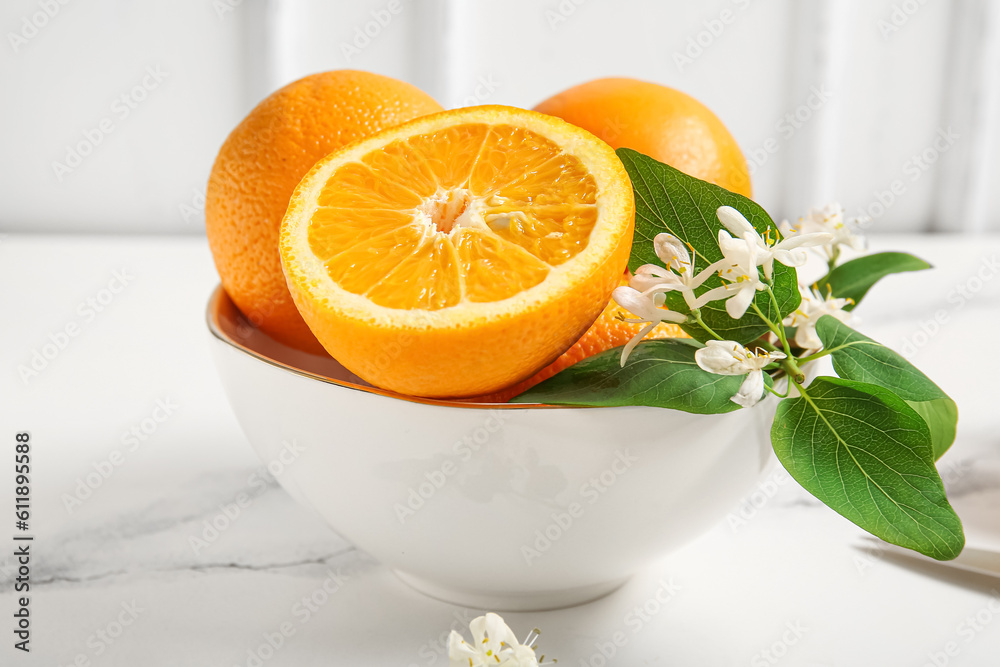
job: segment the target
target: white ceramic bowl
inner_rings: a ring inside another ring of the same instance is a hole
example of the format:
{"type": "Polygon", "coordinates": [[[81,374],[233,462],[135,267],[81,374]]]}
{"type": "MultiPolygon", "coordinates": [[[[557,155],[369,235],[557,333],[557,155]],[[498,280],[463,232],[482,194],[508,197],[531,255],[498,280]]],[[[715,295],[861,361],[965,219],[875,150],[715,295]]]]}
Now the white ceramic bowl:
{"type": "Polygon", "coordinates": [[[754,486],[770,457],[768,428],[776,403],[771,397],[754,409],[711,417],[653,408],[569,408],[475,404],[405,397],[371,387],[332,360],[286,348],[249,325],[220,287],[209,300],[208,319],[216,365],[233,409],[251,445],[292,496],[321,515],[338,533],[394,570],[403,581],[428,595],[470,607],[495,610],[540,610],[582,603],[612,591],[638,570],[712,526],[754,486]]]}

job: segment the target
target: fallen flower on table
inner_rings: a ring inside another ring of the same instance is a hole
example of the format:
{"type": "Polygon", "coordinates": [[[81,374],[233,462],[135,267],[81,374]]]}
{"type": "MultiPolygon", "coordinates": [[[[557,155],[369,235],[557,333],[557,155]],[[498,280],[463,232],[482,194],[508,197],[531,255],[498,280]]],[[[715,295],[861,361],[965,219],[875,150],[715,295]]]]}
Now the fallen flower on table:
{"type": "Polygon", "coordinates": [[[472,643],[466,642],[462,635],[453,630],[449,636],[449,660],[451,667],[538,667],[556,662],[540,662],[535,653],[535,642],[541,632],[536,628],[532,630],[523,642],[519,642],[513,632],[499,615],[491,612],[470,621],[470,629],[473,639],[472,643]]]}

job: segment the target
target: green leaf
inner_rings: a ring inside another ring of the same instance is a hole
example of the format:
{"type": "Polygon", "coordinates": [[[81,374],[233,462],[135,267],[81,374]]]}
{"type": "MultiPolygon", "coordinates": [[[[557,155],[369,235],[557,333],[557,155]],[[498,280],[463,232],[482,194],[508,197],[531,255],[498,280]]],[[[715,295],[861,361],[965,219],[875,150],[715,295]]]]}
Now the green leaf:
{"type": "Polygon", "coordinates": [[[956,403],[950,398],[946,397],[929,401],[919,402],[907,401],[908,405],[912,408],[922,417],[929,427],[935,460],[940,458],[951,446],[955,440],[957,429],[958,411],[956,403]]]}
{"type": "MultiPolygon", "coordinates": [[[[633,351],[624,367],[620,366],[621,348],[614,348],[580,361],[511,400],[512,403],[541,403],[557,405],[596,406],[646,406],[668,408],[699,414],[714,414],[731,412],[741,407],[730,400],[738,391],[745,376],[726,376],[709,373],[697,366],[694,354],[701,346],[687,339],[664,339],[641,342],[633,351]]],[[[765,373],[765,382],[771,379],[765,373]]]]}
{"type": "Polygon", "coordinates": [[[930,432],[924,420],[900,398],[888,390],[876,385],[822,376],[811,383],[803,396],[781,401],[771,431],[772,445],[783,466],[804,488],[830,507],[865,530],[891,543],[914,550],[939,560],[955,559],[965,545],[961,521],[948,502],[942,482],[933,463],[930,432]]]}
{"type": "Polygon", "coordinates": [[[860,257],[837,266],[816,284],[821,295],[825,296],[830,292],[834,298],[850,298],[855,303],[846,305],[845,310],[851,310],[862,300],[872,286],[886,276],[897,273],[922,270],[931,268],[930,264],[910,254],[897,252],[883,252],[860,257]]]}
{"type": "Polygon", "coordinates": [[[927,423],[932,436],[935,459],[940,457],[953,443],[957,426],[958,411],[955,402],[930,379],[898,353],[863,335],[828,314],[820,318],[815,328],[826,349],[830,350],[834,369],[840,377],[861,382],[872,383],[886,388],[910,404],[927,423]]]}
{"type": "MultiPolygon", "coordinates": [[[[669,232],[694,248],[695,270],[703,269],[723,257],[718,244],[718,230],[725,229],[715,214],[718,208],[725,205],[735,207],[763,235],[769,228],[773,238],[780,238],[780,234],[766,211],[750,199],[693,177],[631,149],[621,148],[617,152],[631,178],[635,194],[636,222],[629,268],[634,271],[643,264],[662,264],[654,252],[653,240],[658,233],[669,232]]],[[[769,331],[766,325],[751,309],[739,320],[734,320],[726,313],[723,301],[718,301],[701,308],[703,321],[723,338],[745,343],[751,342],[769,331]]],[[[781,313],[775,311],[766,292],[758,292],[755,302],[771,321],[778,322],[797,308],[801,300],[795,269],[776,263],[774,269],[774,291],[781,313]]],[[[683,298],[677,291],[666,294],[666,306],[672,310],[685,313],[690,312],[683,298]]],[[[696,339],[704,341],[712,338],[696,324],[684,325],[684,329],[696,339]]],[[[699,293],[724,284],[717,274],[706,281],[699,293]]]]}

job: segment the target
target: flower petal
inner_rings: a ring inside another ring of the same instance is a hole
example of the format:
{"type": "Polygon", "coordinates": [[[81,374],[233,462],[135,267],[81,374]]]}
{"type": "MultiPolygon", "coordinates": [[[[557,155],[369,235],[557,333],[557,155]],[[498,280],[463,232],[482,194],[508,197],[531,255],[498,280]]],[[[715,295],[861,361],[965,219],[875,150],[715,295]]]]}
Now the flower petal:
{"type": "Polygon", "coordinates": [[[632,288],[641,293],[648,293],[654,291],[661,291],[663,292],[676,290],[676,286],[666,279],[647,274],[636,274],[629,280],[628,287],[632,288]]]}
{"type": "Polygon", "coordinates": [[[615,288],[612,294],[612,299],[622,308],[644,320],[649,320],[653,310],[655,307],[651,299],[632,287],[628,286],[620,286],[615,288]]]}
{"type": "Polygon", "coordinates": [[[671,234],[665,233],[659,233],[654,238],[654,249],[659,259],[663,262],[666,267],[671,268],[672,262],[678,269],[682,265],[686,266],[691,264],[689,253],[687,249],[679,238],[671,234]]]}
{"type": "Polygon", "coordinates": [[[728,299],[726,303],[726,308],[727,314],[734,319],[739,319],[744,316],[755,296],[757,283],[748,281],[746,283],[742,283],[736,294],[728,299]]]}
{"type": "Polygon", "coordinates": [[[794,339],[797,346],[806,350],[821,348],[823,344],[816,332],[815,323],[804,322],[796,328],[796,333],[794,339]]]}
{"type": "MultiPolygon", "coordinates": [[[[700,308],[711,302],[727,298],[734,291],[728,286],[721,286],[709,290],[699,295],[691,301],[687,301],[690,308],[700,308]]],[[[687,292],[684,296],[687,297],[687,292]]]]}
{"type": "Polygon", "coordinates": [[[800,233],[802,229],[794,227],[790,224],[788,220],[783,220],[778,226],[783,238],[787,238],[792,237],[800,233]]]}
{"type": "Polygon", "coordinates": [[[480,667],[484,664],[481,651],[467,643],[461,635],[453,629],[449,636],[449,643],[448,654],[449,660],[452,665],[456,665],[480,667]]]}
{"type": "Polygon", "coordinates": [[[539,667],[538,659],[534,650],[526,646],[520,645],[514,649],[512,658],[507,659],[511,661],[507,663],[510,667],[539,667]]]}
{"type": "Polygon", "coordinates": [[[661,294],[644,294],[631,287],[621,286],[613,291],[612,298],[619,306],[636,316],[640,321],[653,322],[664,322],[683,323],[688,319],[685,314],[660,308],[663,299],[661,294]]]}
{"type": "Polygon", "coordinates": [[[741,236],[748,232],[757,233],[755,229],[749,222],[744,215],[734,208],[729,206],[722,206],[717,209],[717,216],[721,223],[735,236],[741,236]]]}
{"type": "Polygon", "coordinates": [[[780,248],[775,248],[773,252],[773,259],[786,266],[793,267],[799,267],[805,264],[808,259],[807,253],[801,248],[788,249],[780,248]]]}
{"type": "Polygon", "coordinates": [[[768,281],[772,280],[774,261],[777,257],[776,256],[776,252],[762,262],[762,266],[765,279],[768,281]]]}
{"type": "Polygon", "coordinates": [[[473,619],[470,623],[470,629],[473,639],[473,645],[477,648],[483,645],[486,639],[486,616],[480,616],[473,619]]]}
{"type": "Polygon", "coordinates": [[[747,376],[741,385],[738,393],[731,398],[733,402],[746,408],[754,407],[763,397],[764,387],[763,372],[760,370],[752,370],[747,376]]]}
{"type": "Polygon", "coordinates": [[[686,279],[687,287],[692,290],[696,289],[702,285],[705,281],[726,265],[726,260],[722,259],[708,266],[702,270],[695,276],[686,279]]]}
{"type": "Polygon", "coordinates": [[[776,250],[790,250],[796,248],[801,248],[819,246],[832,242],[834,239],[834,235],[827,232],[814,232],[812,233],[801,233],[784,239],[774,246],[776,250]]]}
{"type": "Polygon", "coordinates": [[[657,324],[656,322],[650,322],[645,326],[634,336],[626,344],[623,348],[620,360],[620,366],[624,367],[629,356],[634,349],[657,324]]]}
{"type": "Polygon", "coordinates": [[[745,347],[734,341],[727,341],[709,340],[704,348],[698,349],[695,353],[695,361],[700,368],[710,373],[722,375],[739,375],[745,373],[749,370],[744,363],[748,353],[745,347]]]}
{"type": "Polygon", "coordinates": [[[486,632],[488,636],[487,644],[494,653],[498,653],[505,645],[512,647],[519,644],[518,640],[511,629],[507,626],[502,617],[494,613],[488,613],[486,616],[486,632]]]}
{"type": "Polygon", "coordinates": [[[684,290],[685,286],[681,279],[675,274],[667,272],[663,276],[658,276],[651,272],[637,273],[629,280],[629,286],[643,293],[648,293],[654,290],[663,292],[684,290]]]}

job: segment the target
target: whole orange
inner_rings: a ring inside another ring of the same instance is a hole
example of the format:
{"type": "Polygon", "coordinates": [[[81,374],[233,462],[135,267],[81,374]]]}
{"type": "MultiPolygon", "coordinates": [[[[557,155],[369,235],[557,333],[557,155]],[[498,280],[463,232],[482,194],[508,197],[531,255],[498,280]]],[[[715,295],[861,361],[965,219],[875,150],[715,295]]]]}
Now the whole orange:
{"type": "Polygon", "coordinates": [[[746,161],[734,138],[716,115],[699,101],[684,93],[666,86],[629,78],[603,78],[578,85],[549,98],[535,107],[536,111],[559,117],[598,136],[615,148],[628,147],[668,164],[688,174],[746,196],[751,196],[750,178],[746,161]]]}
{"type": "Polygon", "coordinates": [[[311,75],[285,86],[262,101],[229,135],[218,154],[209,179],[205,208],[207,237],[223,287],[240,310],[259,328],[284,343],[312,351],[323,351],[292,302],[281,267],[278,246],[280,225],[295,187],[318,160],[349,143],[414,118],[443,110],[432,98],[413,86],[391,78],[362,71],[340,70],[311,75]]]}

